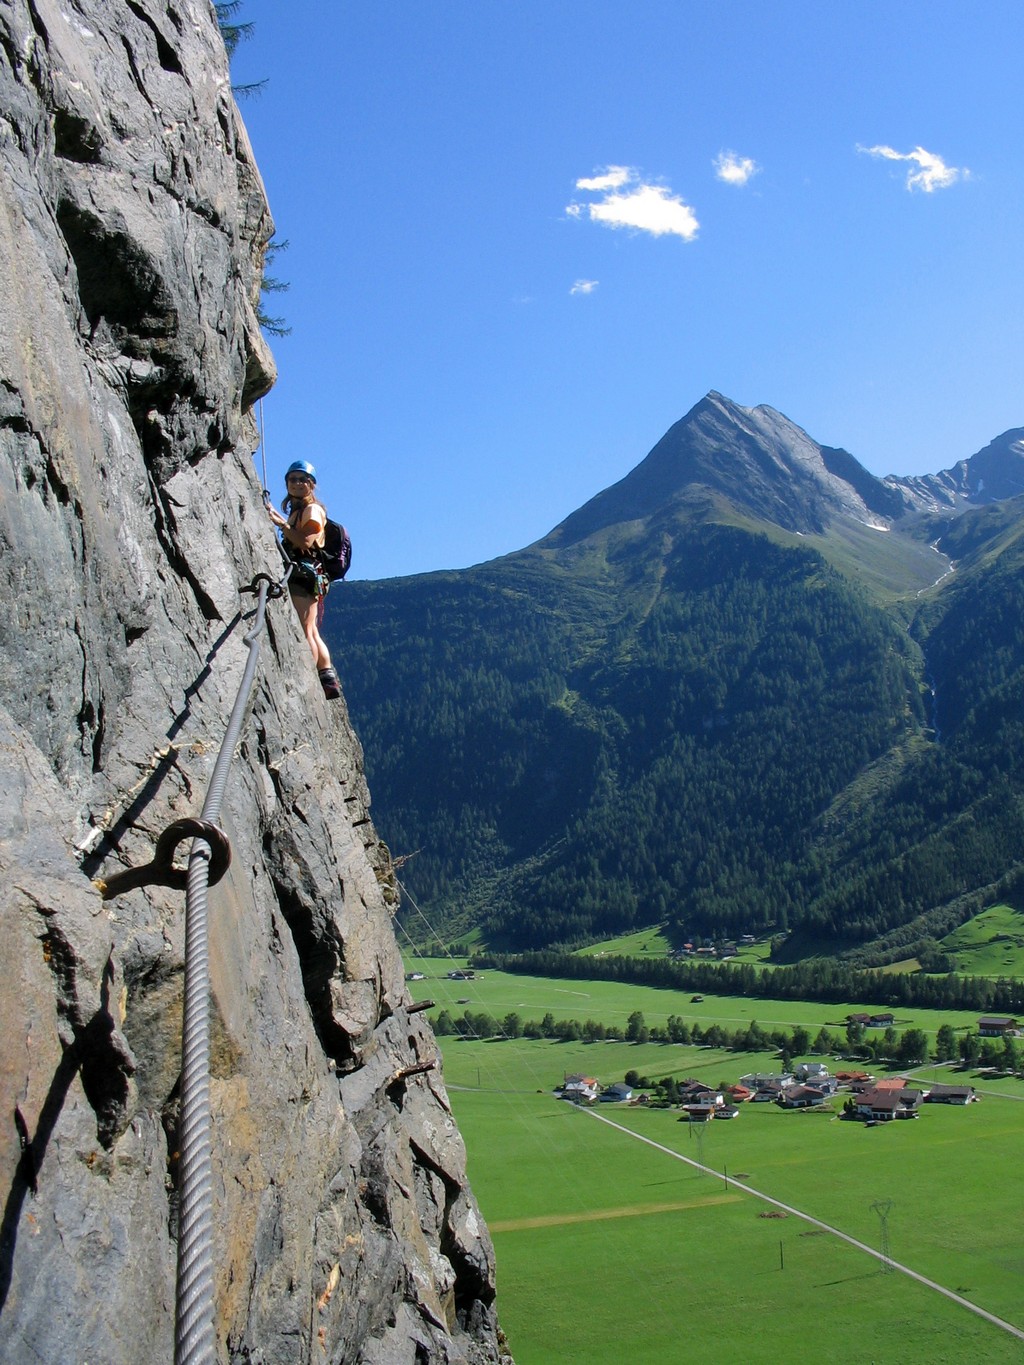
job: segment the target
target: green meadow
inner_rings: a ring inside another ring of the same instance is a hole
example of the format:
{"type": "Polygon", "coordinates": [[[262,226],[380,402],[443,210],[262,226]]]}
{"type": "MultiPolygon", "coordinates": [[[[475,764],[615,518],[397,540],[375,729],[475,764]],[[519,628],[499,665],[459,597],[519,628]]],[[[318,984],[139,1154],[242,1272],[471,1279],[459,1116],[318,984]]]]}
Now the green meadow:
{"type": "MultiPolygon", "coordinates": [[[[578,956],[595,956],[616,955],[636,957],[642,959],[668,956],[671,946],[660,927],[655,926],[612,939],[599,942],[578,950],[578,956]]],[[[769,957],[771,946],[769,940],[761,940],[753,944],[738,945],[736,953],[729,961],[735,964],[747,963],[760,967],[770,966],[769,957]]]]}
{"type": "Polygon", "coordinates": [[[518,1365],[576,1361],[658,1363],[679,1359],[698,1328],[726,1361],[783,1362],[804,1357],[793,1338],[813,1324],[813,1357],[822,1361],[931,1362],[1020,1360],[1023,1342],[868,1254],[796,1217],[765,1217],[771,1206],[735,1188],[738,1179],[833,1224],[877,1249],[882,1242],[878,1205],[889,1199],[889,1255],[1008,1320],[1024,1326],[1020,1289],[1023,1260],[1015,1219],[1024,1185],[1014,1154],[1020,1149],[1024,1111],[1007,1100],[957,1109],[931,1105],[919,1120],[871,1128],[818,1114],[786,1113],[770,1105],[744,1106],[739,1120],[703,1126],[699,1155],[721,1174],[703,1173],[599,1121],[595,1112],[683,1154],[697,1157],[698,1136],[672,1112],[613,1106],[583,1112],[548,1096],[452,1091],[455,1113],[468,1145],[470,1178],[496,1243],[499,1314],[518,1365]],[[992,1179],[993,1166],[1008,1178],[992,1179]]]}
{"type": "MultiPolygon", "coordinates": [[[[496,1245],[499,1315],[518,1365],[587,1361],[602,1365],[661,1365],[691,1352],[695,1337],[726,1361],[783,1362],[808,1355],[820,1361],[1017,1361],[1024,1342],[857,1247],[794,1216],[768,1216],[772,1207],[735,1183],[793,1206],[880,1251],[884,1211],[890,1257],[1024,1330],[1024,1247],[1016,1226],[1024,1198],[1024,1081],[974,1081],[985,1097],[967,1108],[927,1105],[918,1119],[869,1128],[831,1113],[782,1110],[772,1105],[744,1105],[737,1120],[692,1127],[675,1112],[612,1104],[579,1111],[550,1093],[566,1072],[581,1071],[609,1084],[632,1069],[651,1076],[695,1076],[714,1084],[778,1065],[772,1056],[665,1044],[563,1043],[552,1040],[443,1038],[444,1077],[467,1148],[470,1178],[496,1245]],[[711,1168],[705,1172],[675,1158],[673,1152],[711,1168]]],[[[427,975],[409,989],[457,1013],[467,1008],[492,1014],[624,1021],[638,1008],[650,1024],[676,1013],[692,1021],[841,1027],[846,1014],[873,1002],[827,1005],[708,996],[696,1004],[685,994],[607,982],[565,982],[488,972],[473,981],[447,981],[450,959],[406,963],[427,975]]],[[[896,1027],[973,1026],[971,1013],[909,1011],[896,1027]]],[[[921,1077],[962,1079],[947,1068],[931,1067],[921,1077]]]]}
{"type": "MultiPolygon", "coordinates": [[[[525,1019],[541,1018],[550,1011],[555,1020],[593,1018],[607,1025],[625,1025],[632,1011],[641,1010],[647,1025],[665,1025],[669,1015],[677,1015],[707,1027],[714,1023],[733,1029],[756,1020],[763,1028],[804,1026],[816,1033],[822,1026],[842,1031],[847,1014],[876,1008],[874,1001],[854,1001],[835,1004],[704,994],[701,1003],[694,1003],[692,993],[616,982],[561,980],[487,971],[468,981],[448,981],[446,972],[467,965],[465,960],[408,958],[406,970],[423,972],[425,979],[408,983],[415,999],[429,998],[456,1014],[468,1009],[492,1014],[499,1020],[512,1011],[525,1019]]],[[[932,1036],[944,1022],[963,1029],[976,1025],[977,1011],[908,1009],[897,1012],[895,1027],[900,1030],[917,1026],[932,1036]]]]}
{"type": "Polygon", "coordinates": [[[1017,977],[1024,975],[1024,913],[1005,905],[998,905],[985,910],[941,940],[940,946],[949,957],[951,970],[968,975],[1017,977]]]}
{"type": "Polygon", "coordinates": [[[609,940],[605,940],[578,950],[580,956],[620,955],[639,957],[663,957],[668,955],[670,945],[659,926],[654,926],[647,929],[636,931],[609,940]]]}
{"type": "MultiPolygon", "coordinates": [[[[950,960],[949,969],[962,975],[1024,977],[1024,913],[1006,905],[997,905],[983,911],[939,941],[950,960]]],[[[590,956],[621,955],[641,958],[662,957],[668,954],[670,946],[660,927],[654,926],[580,949],[578,954],[590,956]]],[[[747,963],[761,967],[772,967],[769,957],[771,945],[766,939],[755,944],[739,946],[736,955],[729,960],[734,964],[747,963]]],[[[911,971],[919,969],[915,958],[891,964],[888,970],[911,971]]]]}

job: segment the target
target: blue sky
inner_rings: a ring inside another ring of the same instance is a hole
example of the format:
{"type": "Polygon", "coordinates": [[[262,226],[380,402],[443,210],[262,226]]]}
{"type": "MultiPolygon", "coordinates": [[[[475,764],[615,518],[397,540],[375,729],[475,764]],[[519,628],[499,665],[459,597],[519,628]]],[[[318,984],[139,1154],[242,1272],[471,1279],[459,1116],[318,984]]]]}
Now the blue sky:
{"type": "Polygon", "coordinates": [[[267,463],[275,499],[292,458],[313,459],[328,508],[348,525],[355,547],[352,577],[380,578],[469,565],[526,546],[638,463],[669,427],[713,388],[744,406],[773,405],[822,443],[845,447],[875,474],[938,472],[1024,421],[1024,254],[1021,90],[1024,8],[1017,0],[903,2],[744,0],[358,0],[244,0],[238,17],[255,25],[233,60],[234,82],[267,81],[261,94],[240,102],[285,251],[271,269],[291,287],[267,303],[293,330],[273,343],[280,381],[264,403],[267,463]]]}

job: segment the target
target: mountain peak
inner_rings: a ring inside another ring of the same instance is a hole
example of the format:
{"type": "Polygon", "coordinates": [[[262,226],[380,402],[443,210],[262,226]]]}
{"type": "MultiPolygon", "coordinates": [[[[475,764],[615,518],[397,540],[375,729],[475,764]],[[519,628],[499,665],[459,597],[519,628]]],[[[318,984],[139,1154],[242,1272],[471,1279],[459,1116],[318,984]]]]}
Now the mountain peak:
{"type": "Polygon", "coordinates": [[[792,532],[821,532],[835,516],[845,516],[882,530],[907,507],[902,493],[871,475],[847,452],[818,445],[804,430],[767,404],[746,409],[713,389],[674,425],[630,474],[586,503],[551,532],[541,543],[548,548],[564,547],[612,525],[650,518],[697,489],[723,496],[740,509],[792,532]]]}
{"type": "Polygon", "coordinates": [[[966,505],[980,505],[1003,500],[1024,494],[1024,428],[1015,428],[1003,433],[974,455],[937,474],[907,477],[890,476],[884,481],[895,489],[900,489],[914,509],[929,511],[945,511],[962,509],[966,505]]]}

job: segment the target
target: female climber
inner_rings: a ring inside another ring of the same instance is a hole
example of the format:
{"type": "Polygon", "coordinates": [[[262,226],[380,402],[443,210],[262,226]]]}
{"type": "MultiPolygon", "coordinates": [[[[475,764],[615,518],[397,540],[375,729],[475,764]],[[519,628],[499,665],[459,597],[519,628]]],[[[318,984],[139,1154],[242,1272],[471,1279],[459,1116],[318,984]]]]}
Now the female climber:
{"type": "Polygon", "coordinates": [[[328,649],[319,632],[329,580],[320,563],[319,552],[324,542],[326,511],[315,499],[316,471],[311,463],[295,460],[285,474],[287,495],[279,513],[267,499],[266,506],[271,520],[281,531],[284,550],[294,565],[289,580],[290,594],[312,654],[326,699],[335,699],[341,696],[339,679],[332,665],[328,649]]]}

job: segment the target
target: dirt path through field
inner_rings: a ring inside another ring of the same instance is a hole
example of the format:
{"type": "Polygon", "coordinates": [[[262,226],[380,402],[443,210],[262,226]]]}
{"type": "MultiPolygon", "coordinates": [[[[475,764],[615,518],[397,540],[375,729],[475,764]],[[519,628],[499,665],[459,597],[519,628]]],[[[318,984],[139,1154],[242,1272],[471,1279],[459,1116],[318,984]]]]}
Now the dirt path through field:
{"type": "Polygon", "coordinates": [[[491,1232],[506,1232],[629,1217],[637,1217],[685,1210],[712,1205],[736,1202],[741,1198],[738,1194],[721,1194],[693,1200],[634,1205],[616,1208],[573,1213],[541,1215],[497,1222],[488,1220],[488,1226],[491,1232]]]}

